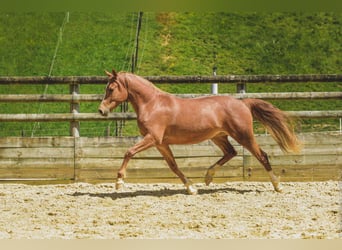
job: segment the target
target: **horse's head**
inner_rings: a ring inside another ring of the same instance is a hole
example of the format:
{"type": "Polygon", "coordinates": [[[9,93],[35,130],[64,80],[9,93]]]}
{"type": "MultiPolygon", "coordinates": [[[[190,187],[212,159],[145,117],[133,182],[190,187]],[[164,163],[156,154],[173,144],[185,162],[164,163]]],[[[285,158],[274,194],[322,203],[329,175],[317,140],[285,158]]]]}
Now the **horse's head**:
{"type": "Polygon", "coordinates": [[[109,80],[108,81],[105,92],[105,95],[100,105],[98,110],[101,115],[106,116],[115,108],[121,103],[127,100],[128,96],[128,93],[127,88],[124,83],[124,80],[119,78],[117,73],[113,70],[112,69],[112,73],[105,71],[107,75],[109,80]]]}

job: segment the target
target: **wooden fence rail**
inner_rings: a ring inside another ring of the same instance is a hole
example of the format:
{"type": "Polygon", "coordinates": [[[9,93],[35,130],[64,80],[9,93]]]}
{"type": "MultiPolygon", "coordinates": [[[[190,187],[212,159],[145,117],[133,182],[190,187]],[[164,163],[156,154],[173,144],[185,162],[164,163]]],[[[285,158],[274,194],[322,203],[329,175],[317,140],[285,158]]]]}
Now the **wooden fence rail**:
{"type": "MultiPolygon", "coordinates": [[[[342,74],[298,74],[296,75],[217,75],[203,76],[199,75],[191,76],[143,76],[148,80],[152,81],[154,83],[177,83],[181,84],[196,83],[251,83],[270,82],[274,83],[295,82],[342,82],[342,74]]],[[[102,84],[107,82],[109,78],[102,76],[42,76],[20,77],[12,76],[14,77],[0,77],[0,84],[10,84],[14,83],[27,84],[98,84],[102,84]]]]}
{"type": "MultiPolygon", "coordinates": [[[[89,121],[101,121],[124,120],[135,120],[137,117],[135,113],[131,112],[124,113],[111,113],[107,116],[102,116],[97,113],[74,113],[52,114],[0,114],[0,121],[5,122],[52,122],[54,121],[59,122],[68,121],[66,122],[89,121]]],[[[326,110],[322,111],[288,111],[286,112],[292,116],[302,118],[337,118],[342,117],[342,110],[326,110]]]]}
{"type": "MultiPolygon", "coordinates": [[[[0,93],[0,102],[100,102],[103,98],[103,94],[48,94],[44,95],[38,94],[19,94],[17,95],[13,94],[5,95],[0,93]]],[[[239,99],[252,98],[257,98],[267,100],[274,100],[278,99],[285,100],[295,100],[334,99],[342,99],[342,92],[277,92],[273,92],[271,93],[247,93],[219,94],[219,96],[231,96],[239,99]]],[[[202,96],[209,96],[213,94],[176,94],[176,96],[184,98],[194,98],[202,96]]]]}

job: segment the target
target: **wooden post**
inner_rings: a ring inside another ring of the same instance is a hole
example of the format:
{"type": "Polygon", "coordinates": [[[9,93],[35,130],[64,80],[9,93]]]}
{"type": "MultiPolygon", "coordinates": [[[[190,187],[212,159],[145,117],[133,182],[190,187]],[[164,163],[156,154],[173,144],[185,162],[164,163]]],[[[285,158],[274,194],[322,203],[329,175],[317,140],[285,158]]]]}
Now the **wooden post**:
{"type": "MultiPolygon", "coordinates": [[[[72,100],[70,104],[70,113],[75,114],[79,113],[79,103],[76,98],[79,93],[80,87],[80,85],[78,84],[70,84],[70,94],[72,94],[72,100]]],[[[80,127],[80,122],[78,121],[71,121],[70,124],[70,135],[75,137],[79,137],[80,135],[80,131],[79,133],[80,127]]]]}
{"type": "Polygon", "coordinates": [[[236,85],[237,89],[237,93],[245,94],[247,92],[246,87],[246,83],[239,83],[236,85]]]}
{"type": "Polygon", "coordinates": [[[108,125],[105,129],[103,133],[103,134],[105,137],[109,137],[110,135],[110,125],[108,125]]]}

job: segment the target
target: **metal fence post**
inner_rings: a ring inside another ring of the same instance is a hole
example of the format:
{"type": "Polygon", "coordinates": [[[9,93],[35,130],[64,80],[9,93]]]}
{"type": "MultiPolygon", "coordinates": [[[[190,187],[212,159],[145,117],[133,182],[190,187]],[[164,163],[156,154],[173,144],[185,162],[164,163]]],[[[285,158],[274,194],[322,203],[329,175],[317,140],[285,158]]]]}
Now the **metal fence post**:
{"type": "MultiPolygon", "coordinates": [[[[219,94],[218,93],[218,85],[217,83],[213,83],[211,86],[211,93],[215,95],[219,94]]],[[[216,72],[217,68],[215,64],[213,67],[213,75],[216,76],[216,72]]]]}

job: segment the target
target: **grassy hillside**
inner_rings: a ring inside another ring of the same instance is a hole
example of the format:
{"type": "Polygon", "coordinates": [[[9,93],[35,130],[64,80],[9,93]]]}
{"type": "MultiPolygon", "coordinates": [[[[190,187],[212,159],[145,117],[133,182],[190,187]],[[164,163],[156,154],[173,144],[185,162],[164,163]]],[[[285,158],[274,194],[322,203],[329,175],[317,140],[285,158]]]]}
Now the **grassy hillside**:
{"type": "MultiPolygon", "coordinates": [[[[141,75],[186,75],[194,74],[207,75],[212,74],[212,67],[216,64],[219,74],[290,74],[321,73],[341,73],[342,63],[342,15],[338,13],[144,13],[140,38],[140,46],[137,73],[141,75]]],[[[137,13],[63,13],[0,13],[0,76],[16,75],[20,76],[37,75],[103,75],[103,69],[130,70],[130,61],[134,47],[137,13]]],[[[68,123],[2,123],[0,136],[25,134],[44,135],[68,135],[68,123]]],[[[297,91],[342,91],[342,84],[334,83],[326,84],[306,84],[248,85],[248,92],[297,91]]],[[[54,113],[69,112],[69,106],[65,104],[8,104],[0,103],[0,113],[54,113]]],[[[342,109],[341,101],[279,101],[274,103],[282,109],[289,110],[322,109],[342,109]]],[[[68,93],[68,86],[0,86],[0,93],[68,93]]],[[[211,85],[158,85],[165,90],[174,93],[208,93],[211,85]]],[[[114,127],[115,123],[88,123],[81,123],[81,135],[102,135],[106,126],[114,127]]],[[[303,121],[303,130],[328,129],[337,129],[338,120],[324,120],[324,129],[321,121],[303,121]]],[[[81,86],[81,93],[103,93],[103,86],[81,86]]],[[[80,112],[96,112],[98,103],[82,103],[80,112]]],[[[221,84],[218,90],[222,93],[236,92],[235,86],[221,84]]],[[[125,134],[138,134],[134,122],[129,122],[125,129],[125,134]]]]}

